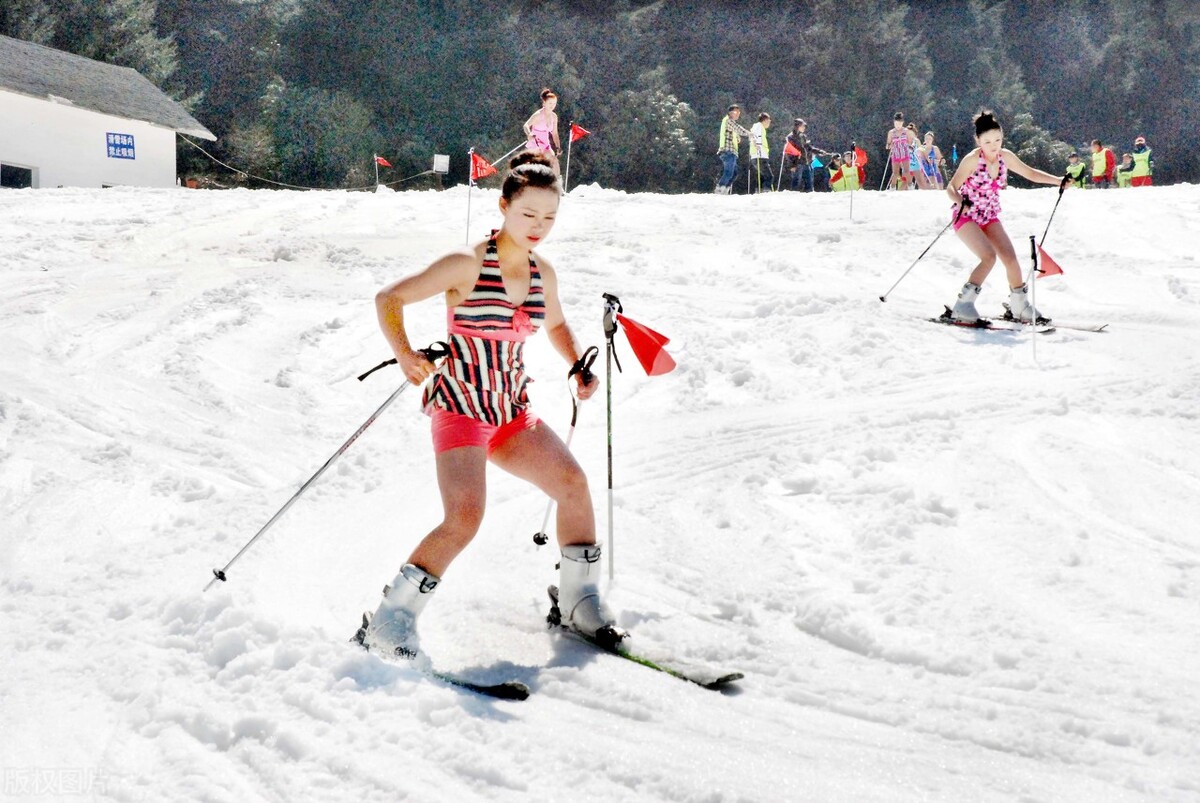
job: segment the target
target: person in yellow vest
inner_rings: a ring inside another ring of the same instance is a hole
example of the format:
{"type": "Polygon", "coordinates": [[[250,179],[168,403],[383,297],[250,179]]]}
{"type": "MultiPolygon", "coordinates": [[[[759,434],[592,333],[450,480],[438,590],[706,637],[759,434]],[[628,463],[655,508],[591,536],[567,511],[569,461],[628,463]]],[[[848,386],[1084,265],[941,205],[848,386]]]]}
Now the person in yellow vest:
{"type": "Polygon", "coordinates": [[[1115,169],[1115,158],[1111,150],[1104,147],[1099,139],[1094,139],[1092,143],[1092,168],[1091,177],[1092,185],[1097,188],[1110,188],[1113,184],[1113,173],[1115,169]]]}
{"type": "Polygon", "coordinates": [[[737,164],[741,137],[748,136],[750,132],[738,123],[741,113],[741,107],[737,104],[733,104],[728,107],[726,116],[721,121],[719,132],[719,147],[717,155],[721,162],[723,171],[715,189],[716,194],[731,194],[733,185],[737,172],[737,164]]]}
{"type": "Polygon", "coordinates": [[[1131,185],[1135,187],[1146,186],[1151,186],[1152,182],[1153,164],[1152,151],[1146,144],[1146,138],[1140,135],[1135,140],[1132,156],[1134,167],[1131,178],[1131,185]]]}
{"type": "Polygon", "coordinates": [[[1126,188],[1132,186],[1132,175],[1134,168],[1133,156],[1129,153],[1123,153],[1122,162],[1117,168],[1116,173],[1116,184],[1118,188],[1126,188]]]}
{"type": "Polygon", "coordinates": [[[853,151],[847,151],[840,159],[835,156],[830,166],[831,174],[830,184],[833,191],[850,191],[859,190],[865,182],[865,169],[855,164],[853,151]]]}
{"type": "Polygon", "coordinates": [[[1083,188],[1087,188],[1087,182],[1085,174],[1086,166],[1077,153],[1073,152],[1069,155],[1069,162],[1065,173],[1071,178],[1072,186],[1083,188]]]}

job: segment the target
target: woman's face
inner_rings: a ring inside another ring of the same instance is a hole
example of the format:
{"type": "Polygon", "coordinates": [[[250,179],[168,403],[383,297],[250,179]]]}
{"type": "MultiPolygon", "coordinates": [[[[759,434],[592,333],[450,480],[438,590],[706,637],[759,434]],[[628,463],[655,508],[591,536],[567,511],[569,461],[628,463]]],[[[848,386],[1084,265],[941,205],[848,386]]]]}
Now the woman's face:
{"type": "Polygon", "coordinates": [[[548,112],[553,112],[557,104],[557,96],[553,95],[550,95],[543,100],[543,109],[548,112]]]}
{"type": "Polygon", "coordinates": [[[994,161],[1002,149],[1003,143],[1003,131],[1000,129],[993,129],[976,136],[976,141],[981,150],[989,161],[994,161]]]}
{"type": "Polygon", "coordinates": [[[517,193],[510,202],[501,197],[500,209],[504,219],[504,229],[517,244],[526,249],[533,249],[548,235],[554,224],[560,200],[560,193],[554,188],[526,188],[517,193]]]}

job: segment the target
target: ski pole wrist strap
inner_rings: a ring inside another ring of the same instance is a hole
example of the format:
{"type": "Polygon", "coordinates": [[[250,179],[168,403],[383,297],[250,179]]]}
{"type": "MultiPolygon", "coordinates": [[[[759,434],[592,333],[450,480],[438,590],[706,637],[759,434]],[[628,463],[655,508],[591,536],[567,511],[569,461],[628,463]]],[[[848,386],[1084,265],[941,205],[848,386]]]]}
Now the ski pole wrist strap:
{"type": "MultiPolygon", "coordinates": [[[[428,347],[416,350],[421,354],[429,361],[433,362],[449,355],[450,351],[449,345],[442,341],[436,341],[428,347]]],[[[363,381],[366,377],[379,370],[390,365],[397,364],[398,360],[394,358],[384,361],[357,377],[359,381],[363,381]]]]}

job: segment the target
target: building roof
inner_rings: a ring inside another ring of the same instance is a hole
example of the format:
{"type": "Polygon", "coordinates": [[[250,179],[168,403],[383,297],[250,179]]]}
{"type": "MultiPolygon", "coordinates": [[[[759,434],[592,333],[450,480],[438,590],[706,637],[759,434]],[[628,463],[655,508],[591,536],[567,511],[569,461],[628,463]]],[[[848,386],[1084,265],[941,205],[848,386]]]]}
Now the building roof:
{"type": "Polygon", "coordinates": [[[134,69],[104,63],[26,41],[0,35],[0,89],[48,100],[65,100],[77,107],[118,117],[143,121],[207,140],[216,140],[215,136],[196,120],[180,105],[134,69]]]}

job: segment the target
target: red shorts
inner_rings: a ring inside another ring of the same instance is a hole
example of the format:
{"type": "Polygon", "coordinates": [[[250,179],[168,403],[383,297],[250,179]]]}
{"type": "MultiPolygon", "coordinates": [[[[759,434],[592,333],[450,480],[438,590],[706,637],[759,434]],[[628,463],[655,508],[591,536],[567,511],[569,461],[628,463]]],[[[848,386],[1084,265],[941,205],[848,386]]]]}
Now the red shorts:
{"type": "Polygon", "coordinates": [[[456,448],[468,446],[486,447],[488,456],[514,436],[537,425],[540,420],[527,410],[519,414],[517,418],[506,424],[498,426],[464,415],[450,412],[440,408],[434,408],[431,414],[434,451],[438,454],[456,448]]]}
{"type": "Polygon", "coordinates": [[[981,230],[985,230],[993,224],[998,222],[1000,218],[994,218],[982,224],[964,215],[963,215],[954,220],[953,227],[956,232],[960,230],[965,225],[973,222],[980,227],[981,230]]]}

